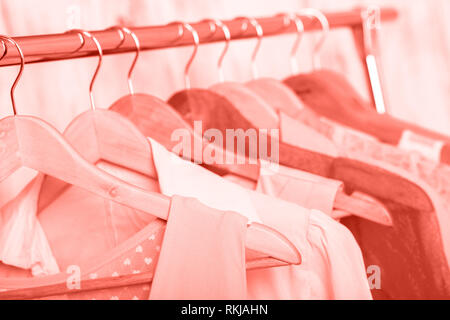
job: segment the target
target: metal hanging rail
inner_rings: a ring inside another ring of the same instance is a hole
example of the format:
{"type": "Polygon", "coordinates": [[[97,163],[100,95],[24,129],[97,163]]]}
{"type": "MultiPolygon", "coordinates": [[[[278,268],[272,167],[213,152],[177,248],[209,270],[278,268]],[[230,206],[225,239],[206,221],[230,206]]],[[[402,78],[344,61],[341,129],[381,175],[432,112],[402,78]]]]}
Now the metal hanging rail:
{"type": "MultiPolygon", "coordinates": [[[[33,63],[80,58],[98,55],[96,47],[91,41],[87,41],[84,46],[80,49],[80,37],[75,33],[38,35],[19,37],[13,37],[24,53],[26,63],[33,63]]],[[[179,29],[177,25],[157,26],[135,27],[129,28],[136,34],[140,41],[142,50],[152,50],[192,45],[192,36],[186,32],[182,37],[178,36],[179,29]]],[[[104,54],[115,54],[135,51],[135,44],[129,36],[121,46],[117,48],[121,41],[120,35],[117,30],[103,30],[91,32],[101,44],[104,54]]],[[[346,27],[355,28],[364,24],[360,8],[350,11],[325,13],[331,29],[346,27]]],[[[264,31],[264,36],[273,36],[281,34],[297,32],[293,23],[286,27],[284,18],[277,16],[257,19],[264,31]]],[[[200,22],[191,24],[199,34],[200,43],[211,43],[225,40],[221,32],[211,35],[210,25],[206,22],[200,22]]],[[[251,38],[257,36],[255,29],[250,27],[242,33],[242,21],[222,21],[230,30],[232,40],[251,38]]],[[[20,58],[15,48],[7,43],[7,52],[0,61],[0,66],[16,65],[20,64],[20,58]]],[[[321,30],[320,24],[316,19],[307,17],[300,17],[304,24],[304,31],[321,30]]],[[[394,20],[397,16],[397,11],[392,8],[381,8],[380,13],[382,21],[394,20]]]]}

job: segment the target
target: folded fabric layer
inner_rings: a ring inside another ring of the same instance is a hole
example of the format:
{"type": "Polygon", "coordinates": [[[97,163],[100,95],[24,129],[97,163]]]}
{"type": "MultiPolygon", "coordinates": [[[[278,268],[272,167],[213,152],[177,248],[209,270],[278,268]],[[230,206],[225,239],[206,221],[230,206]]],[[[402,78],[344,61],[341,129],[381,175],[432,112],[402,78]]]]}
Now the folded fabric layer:
{"type": "Polygon", "coordinates": [[[226,199],[236,199],[237,195],[246,201],[232,203],[236,211],[246,216],[249,204],[262,222],[284,234],[298,249],[302,255],[302,264],[259,270],[247,271],[248,299],[371,299],[365,268],[360,249],[349,230],[318,210],[310,210],[293,203],[250,190],[225,180],[221,177],[191,162],[178,158],[174,158],[172,154],[156,142],[150,139],[152,146],[155,166],[157,171],[162,193],[169,195],[175,194],[197,198],[201,201],[208,200],[208,206],[221,210],[230,210],[226,199]],[[195,188],[203,182],[207,183],[208,189],[195,188]]]}
{"type": "Polygon", "coordinates": [[[330,216],[332,215],[333,208],[336,196],[339,190],[343,187],[343,183],[340,181],[329,179],[302,171],[286,167],[280,165],[277,170],[265,169],[261,173],[257,182],[256,191],[281,199],[292,202],[309,209],[315,209],[323,212],[330,216]]]}
{"type": "Polygon", "coordinates": [[[16,198],[12,200],[0,209],[0,262],[7,265],[31,271],[32,276],[41,276],[59,273],[59,268],[51,250],[46,236],[43,231],[36,214],[38,197],[40,192],[43,175],[38,175],[38,177],[32,180],[19,194],[16,198]]]}
{"type": "Polygon", "coordinates": [[[204,206],[197,199],[173,196],[170,213],[158,263],[152,285],[150,299],[206,299],[210,300],[233,299],[247,299],[245,256],[245,238],[247,227],[247,219],[238,213],[221,211],[204,206]]]}
{"type": "MultiPolygon", "coordinates": [[[[318,116],[307,109],[297,115],[297,119],[312,127],[339,146],[342,153],[349,157],[368,163],[395,173],[419,185],[429,196],[435,209],[433,212],[419,212],[407,207],[384,201],[393,219],[393,227],[384,227],[357,217],[349,217],[341,220],[354,234],[362,250],[366,264],[380,266],[382,275],[382,289],[371,290],[375,298],[407,299],[412,298],[450,298],[450,212],[448,208],[450,204],[450,167],[432,162],[416,153],[409,152],[380,142],[372,137],[318,116]]],[[[292,132],[290,128],[281,127],[281,132],[292,132]]]]}

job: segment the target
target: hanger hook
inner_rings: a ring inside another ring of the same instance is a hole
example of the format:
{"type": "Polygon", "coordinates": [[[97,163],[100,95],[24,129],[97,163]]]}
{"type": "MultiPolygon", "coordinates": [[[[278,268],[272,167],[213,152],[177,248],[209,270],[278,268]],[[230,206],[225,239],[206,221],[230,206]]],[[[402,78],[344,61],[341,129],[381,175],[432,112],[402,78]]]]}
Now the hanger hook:
{"type": "Polygon", "coordinates": [[[118,31],[119,37],[120,37],[120,41],[118,45],[115,48],[116,50],[120,48],[126,40],[124,31],[123,31],[122,27],[118,26],[112,26],[112,27],[105,29],[108,30],[118,31]]]}
{"type": "Polygon", "coordinates": [[[141,48],[140,42],[136,34],[128,28],[126,27],[116,26],[114,26],[106,30],[118,30],[122,36],[122,40],[120,44],[119,44],[117,48],[121,47],[125,41],[124,33],[125,33],[131,36],[135,44],[135,53],[136,51],[135,57],[130,68],[128,72],[128,77],[127,79],[129,91],[131,95],[134,95],[135,91],[134,92],[134,87],[132,81],[132,75],[138,60],[140,54],[141,48]]]}
{"type": "Polygon", "coordinates": [[[15,89],[22,75],[24,68],[25,64],[25,60],[23,52],[18,44],[13,38],[2,35],[0,35],[0,39],[1,39],[6,51],[7,46],[6,45],[4,41],[8,41],[9,42],[15,46],[19,54],[21,61],[19,72],[11,88],[10,93],[13,111],[13,115],[16,116],[17,112],[14,95],[15,89]]]}
{"type": "Polygon", "coordinates": [[[2,56],[0,57],[0,61],[1,60],[7,55],[8,51],[7,47],[4,41],[2,39],[1,43],[2,41],[3,51],[2,56]]]}
{"type": "Polygon", "coordinates": [[[223,50],[219,58],[217,65],[219,72],[219,82],[222,83],[224,82],[223,61],[225,56],[228,51],[231,38],[231,34],[229,28],[221,21],[217,19],[206,19],[201,22],[208,22],[210,26],[211,33],[211,36],[215,34],[217,30],[217,28],[221,28],[226,42],[223,50]],[[213,29],[211,26],[214,26],[213,29]]]}
{"type": "Polygon", "coordinates": [[[243,17],[238,17],[233,20],[233,21],[240,20],[245,20],[245,21],[241,28],[244,32],[248,30],[248,24],[250,24],[255,28],[257,35],[257,43],[255,48],[252,54],[251,61],[252,75],[253,79],[259,78],[258,77],[258,71],[256,63],[256,58],[260,48],[263,36],[264,36],[263,29],[262,27],[255,18],[243,17]]]}
{"type": "Polygon", "coordinates": [[[181,38],[184,34],[184,30],[188,30],[192,35],[192,36],[194,43],[194,48],[193,52],[186,65],[185,68],[184,72],[185,86],[186,90],[191,88],[189,75],[189,71],[193,61],[196,56],[200,42],[199,36],[197,32],[190,24],[183,22],[173,22],[168,25],[170,25],[175,24],[183,27],[183,34],[178,38],[181,38]]]}
{"type": "Polygon", "coordinates": [[[216,34],[218,25],[215,23],[215,19],[211,19],[207,18],[207,19],[202,20],[198,23],[208,23],[209,29],[210,27],[208,38],[205,38],[206,41],[208,41],[216,34]]]}
{"type": "Polygon", "coordinates": [[[297,15],[293,14],[282,13],[277,16],[280,16],[284,18],[289,20],[289,24],[288,26],[292,24],[293,23],[295,24],[297,36],[293,46],[291,50],[290,59],[291,71],[292,75],[293,75],[297,74],[299,69],[298,64],[296,57],[296,56],[301,40],[304,33],[304,26],[303,22],[297,15]]]}
{"type": "Polygon", "coordinates": [[[313,56],[313,68],[315,69],[320,68],[320,60],[318,54],[330,30],[329,22],[326,16],[319,10],[312,8],[306,8],[299,11],[299,16],[305,16],[315,18],[319,21],[322,27],[322,34],[320,39],[316,43],[314,47],[313,56]]]}
{"type": "Polygon", "coordinates": [[[90,98],[91,108],[94,112],[96,110],[94,98],[93,93],[93,87],[97,76],[101,67],[103,59],[103,51],[99,42],[97,38],[90,33],[90,32],[78,29],[72,29],[74,30],[69,30],[68,33],[76,33],[80,35],[82,35],[83,41],[83,46],[85,43],[85,37],[88,37],[92,39],[98,51],[98,57],[99,57],[97,66],[96,68],[89,87],[89,94],[90,98]]]}

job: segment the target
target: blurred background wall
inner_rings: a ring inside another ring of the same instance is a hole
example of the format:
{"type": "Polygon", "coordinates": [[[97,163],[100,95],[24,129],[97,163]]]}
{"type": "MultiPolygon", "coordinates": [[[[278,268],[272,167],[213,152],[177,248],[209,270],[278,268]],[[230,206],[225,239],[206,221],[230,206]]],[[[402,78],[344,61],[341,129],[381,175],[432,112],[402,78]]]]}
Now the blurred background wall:
{"type": "MultiPolygon", "coordinates": [[[[384,23],[380,32],[380,51],[379,59],[388,107],[391,115],[450,135],[450,1],[446,0],[308,0],[113,0],[0,0],[0,33],[12,36],[62,32],[72,28],[81,28],[89,30],[102,29],[122,23],[133,26],[165,24],[177,20],[192,22],[206,18],[229,19],[239,16],[268,16],[283,12],[294,12],[302,8],[309,7],[326,10],[346,10],[356,6],[369,5],[392,6],[398,9],[399,17],[396,21],[384,23]]],[[[54,124],[59,130],[63,130],[73,117],[89,108],[88,86],[97,62],[96,58],[27,65],[16,92],[16,101],[19,113],[39,116],[54,124]]],[[[148,93],[167,99],[173,93],[183,88],[183,68],[191,52],[191,48],[181,48],[142,53],[134,77],[135,91],[148,93]]],[[[363,96],[369,98],[365,83],[363,67],[358,57],[350,30],[331,31],[321,53],[322,66],[344,73],[363,96]]],[[[126,73],[133,58],[132,53],[118,56],[107,56],[94,88],[95,97],[97,106],[106,108],[114,101],[127,93],[126,73]]],[[[258,58],[259,76],[269,76],[281,79],[289,75],[289,53],[295,34],[264,39],[258,58]]],[[[194,87],[206,87],[218,80],[218,74],[215,66],[223,44],[202,45],[191,69],[191,82],[194,87]]],[[[250,56],[253,49],[254,41],[231,42],[230,50],[224,62],[226,80],[245,81],[250,79],[250,56]]],[[[9,90],[18,68],[0,68],[0,117],[11,114],[9,90]]],[[[311,50],[317,35],[308,33],[303,39],[298,55],[298,60],[302,71],[311,70],[311,50]]]]}
{"type": "MultiPolygon", "coordinates": [[[[163,24],[177,20],[192,22],[205,18],[231,19],[237,16],[267,16],[282,12],[294,12],[302,8],[309,7],[326,10],[346,10],[358,5],[374,4],[396,7],[400,14],[397,20],[383,24],[380,33],[380,54],[379,59],[388,107],[392,115],[446,133],[450,135],[450,1],[444,0],[281,0],[114,0],[0,0],[0,33],[12,36],[63,32],[70,28],[101,29],[123,22],[133,25],[163,24]]],[[[90,79],[97,59],[91,58],[26,66],[24,75],[17,89],[17,103],[19,111],[24,114],[34,114],[45,118],[62,130],[75,115],[89,108],[88,89],[90,79]]],[[[152,93],[164,99],[183,87],[183,67],[190,53],[189,48],[144,52],[135,71],[134,84],[138,91],[152,93]]],[[[357,55],[350,31],[338,30],[330,33],[321,53],[322,66],[344,73],[363,96],[369,97],[364,80],[363,67],[357,55]]],[[[95,98],[99,106],[107,107],[116,99],[127,92],[126,74],[133,55],[105,57],[102,70],[95,86],[95,98]]],[[[295,35],[264,39],[258,58],[259,75],[283,78],[289,74],[289,51],[295,35]]],[[[223,44],[201,46],[191,70],[192,86],[205,87],[217,81],[216,62],[223,44]]],[[[250,41],[233,42],[224,63],[226,80],[246,81],[250,78],[250,57],[254,42],[250,41]]],[[[2,68],[0,72],[0,115],[10,114],[9,87],[16,71],[2,68]]],[[[308,34],[304,38],[297,56],[302,71],[311,69],[310,51],[317,34],[308,34]]]]}

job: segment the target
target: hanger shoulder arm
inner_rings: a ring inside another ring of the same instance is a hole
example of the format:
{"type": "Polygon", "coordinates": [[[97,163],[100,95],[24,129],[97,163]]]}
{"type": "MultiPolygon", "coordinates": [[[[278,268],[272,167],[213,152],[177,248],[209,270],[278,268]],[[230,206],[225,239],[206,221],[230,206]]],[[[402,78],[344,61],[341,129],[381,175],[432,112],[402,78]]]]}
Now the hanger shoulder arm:
{"type": "Polygon", "coordinates": [[[378,167],[356,160],[344,158],[336,158],[333,163],[330,178],[343,181],[347,188],[363,192],[380,199],[386,199],[415,209],[421,211],[433,211],[434,207],[430,198],[425,191],[416,184],[399,175],[378,167]]]}
{"type": "MultiPolygon", "coordinates": [[[[71,147],[55,129],[36,118],[17,116],[15,120],[19,140],[21,157],[24,165],[31,168],[84,189],[107,199],[156,216],[167,221],[170,207],[170,199],[163,195],[150,192],[137,188],[106,173],[85,160],[75,151],[71,147]]],[[[290,263],[298,263],[299,250],[293,248],[291,243],[278,235],[273,235],[269,232],[264,232],[251,226],[248,238],[249,248],[290,263]],[[269,238],[273,240],[274,236],[278,241],[267,241],[269,238]],[[270,242],[273,244],[267,247],[266,242],[270,242]]]]}
{"type": "Polygon", "coordinates": [[[279,122],[278,115],[266,101],[246,86],[236,83],[226,82],[228,83],[220,83],[212,86],[210,89],[214,92],[227,98],[232,104],[236,110],[252,123],[254,124],[255,128],[266,129],[274,129],[279,127],[279,122]]]}
{"type": "Polygon", "coordinates": [[[36,118],[17,116],[15,120],[17,126],[21,157],[24,165],[31,168],[92,192],[102,197],[151,214],[163,219],[167,220],[170,203],[169,199],[162,195],[145,191],[116,178],[97,168],[81,157],[63,138],[55,129],[36,118]]]}
{"type": "Polygon", "coordinates": [[[289,167],[294,168],[305,171],[322,176],[328,177],[331,170],[334,158],[330,156],[306,149],[296,147],[286,143],[280,142],[279,145],[279,162],[283,165],[289,167]]]}
{"type": "Polygon", "coordinates": [[[17,134],[13,116],[0,120],[0,164],[1,162],[0,171],[0,181],[2,181],[22,166],[22,161],[19,155],[19,144],[17,134]]]}
{"type": "Polygon", "coordinates": [[[246,83],[246,86],[266,101],[277,113],[282,112],[294,118],[301,112],[304,107],[301,101],[291,89],[283,83],[277,80],[270,78],[261,78],[259,79],[253,80],[246,83]]]}
{"type": "Polygon", "coordinates": [[[78,116],[64,132],[64,138],[86,159],[92,163],[101,159],[136,171],[151,177],[156,178],[156,170],[154,167],[150,145],[146,137],[126,118],[115,112],[108,110],[96,109],[98,110],[86,112],[78,116]],[[89,145],[91,140],[95,141],[96,145],[91,148],[85,148],[89,145]]]}
{"type": "Polygon", "coordinates": [[[144,136],[152,138],[169,149],[175,145],[176,141],[172,141],[172,135],[178,130],[183,130],[191,132],[192,128],[179,116],[177,112],[163,101],[150,95],[142,94],[137,94],[124,97],[112,105],[109,109],[118,113],[132,122],[136,127],[144,136]]]}
{"type": "Polygon", "coordinates": [[[111,277],[95,279],[90,279],[80,280],[80,289],[68,288],[68,287],[66,282],[43,286],[20,289],[10,290],[4,292],[0,292],[0,300],[25,300],[49,297],[71,293],[77,293],[94,290],[101,290],[143,284],[147,284],[151,282],[153,278],[153,272],[144,272],[137,274],[122,275],[115,277],[111,277]]]}
{"type": "MultiPolygon", "coordinates": [[[[110,277],[95,279],[85,279],[80,281],[80,289],[68,288],[65,282],[44,286],[11,290],[0,292],[0,300],[22,300],[42,298],[71,293],[77,293],[95,290],[102,290],[121,287],[144,284],[148,284],[153,280],[154,272],[142,272],[144,273],[122,275],[115,277],[110,277]]],[[[271,229],[265,230],[266,226],[259,225],[251,225],[248,230],[250,234],[247,238],[247,247],[252,248],[254,243],[252,239],[262,239],[267,240],[267,236],[272,234],[271,229]]],[[[247,269],[259,268],[263,268],[269,265],[274,266],[285,264],[276,263],[270,258],[264,258],[247,262],[247,269]]],[[[301,257],[295,247],[288,248],[292,243],[287,242],[286,250],[291,253],[293,249],[297,260],[293,263],[301,264],[301,257]]],[[[274,242],[266,242],[266,246],[268,250],[272,250],[276,248],[270,248],[274,242]]],[[[284,257],[289,261],[291,254],[284,257]]]]}
{"type": "Polygon", "coordinates": [[[340,211],[344,211],[348,214],[358,216],[381,224],[391,226],[392,224],[392,218],[389,212],[381,203],[373,201],[369,201],[351,196],[346,195],[343,191],[339,191],[336,195],[334,204],[334,208],[340,211]]]}

